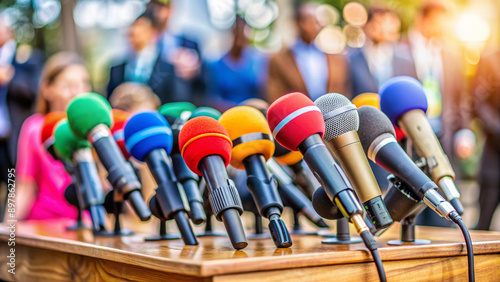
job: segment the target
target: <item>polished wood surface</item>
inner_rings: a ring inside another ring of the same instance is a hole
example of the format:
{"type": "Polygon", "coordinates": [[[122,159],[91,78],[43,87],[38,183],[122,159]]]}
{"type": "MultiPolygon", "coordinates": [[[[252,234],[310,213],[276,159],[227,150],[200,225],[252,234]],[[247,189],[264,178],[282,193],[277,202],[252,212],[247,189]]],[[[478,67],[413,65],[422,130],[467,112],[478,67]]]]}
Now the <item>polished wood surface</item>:
{"type": "MultiPolygon", "coordinates": [[[[151,280],[155,277],[162,277],[171,280],[190,280],[194,277],[211,279],[219,281],[252,280],[256,281],[275,280],[270,278],[275,276],[292,280],[321,280],[334,278],[344,280],[377,280],[376,270],[369,253],[362,243],[351,245],[321,245],[322,236],[293,236],[293,247],[288,249],[276,249],[271,239],[249,240],[248,248],[238,251],[233,250],[227,237],[210,237],[198,238],[200,246],[184,246],[182,240],[155,242],[143,242],[147,234],[118,237],[94,237],[90,231],[76,232],[64,230],[71,223],[67,221],[34,221],[32,222],[19,222],[16,236],[16,272],[22,273],[16,279],[24,278],[33,281],[38,277],[53,278],[57,280],[72,280],[76,277],[83,280],[107,280],[126,276],[131,280],[151,280]]],[[[428,278],[460,277],[456,280],[465,280],[467,271],[466,250],[461,232],[457,229],[417,227],[417,238],[431,239],[433,244],[416,246],[388,246],[386,241],[398,238],[399,224],[395,225],[377,240],[381,246],[379,250],[389,281],[399,281],[405,277],[413,277],[417,281],[424,281],[428,278]]],[[[491,281],[491,277],[500,282],[500,232],[471,231],[476,259],[476,275],[479,281],[491,281]]],[[[3,226],[0,232],[0,254],[6,254],[8,249],[6,242],[9,234],[3,226]]],[[[0,260],[0,279],[12,279],[7,272],[6,256],[1,255],[0,260]]]]}

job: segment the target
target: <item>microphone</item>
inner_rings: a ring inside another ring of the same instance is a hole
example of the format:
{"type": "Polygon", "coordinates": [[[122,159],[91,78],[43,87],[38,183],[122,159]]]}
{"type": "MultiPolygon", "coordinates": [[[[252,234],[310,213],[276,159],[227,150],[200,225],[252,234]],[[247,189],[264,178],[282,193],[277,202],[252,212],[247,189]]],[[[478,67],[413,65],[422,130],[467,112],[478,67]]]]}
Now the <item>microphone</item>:
{"type": "Polygon", "coordinates": [[[425,159],[433,181],[438,184],[445,196],[452,204],[459,214],[463,214],[464,209],[460,201],[460,194],[455,184],[454,180],[455,174],[447,156],[445,154],[437,137],[431,127],[425,113],[427,109],[427,100],[423,86],[419,81],[411,77],[405,76],[390,78],[382,85],[379,92],[381,109],[389,118],[393,124],[399,125],[402,130],[405,134],[412,142],[417,154],[425,159]]]}
{"type": "Polygon", "coordinates": [[[217,110],[213,108],[209,107],[200,107],[192,111],[192,113],[190,117],[192,119],[196,117],[202,117],[202,116],[206,117],[210,117],[214,119],[218,120],[221,115],[221,113],[217,110]]]}
{"type": "Polygon", "coordinates": [[[295,180],[303,189],[308,198],[311,199],[314,192],[320,185],[308,167],[304,163],[302,159],[303,157],[301,153],[297,151],[291,151],[280,144],[275,140],[275,148],[274,158],[277,162],[281,164],[286,165],[292,170],[295,176],[295,180]]]}
{"type": "Polygon", "coordinates": [[[195,224],[200,224],[206,221],[206,216],[203,205],[203,201],[198,184],[199,177],[188,168],[179,150],[179,138],[178,138],[180,130],[189,116],[191,115],[191,110],[195,108],[193,104],[186,102],[165,103],[161,108],[161,113],[166,119],[170,125],[172,130],[173,142],[172,150],[170,155],[173,165],[174,173],[177,179],[183,187],[187,199],[190,206],[190,217],[195,224]]]}
{"type": "Polygon", "coordinates": [[[224,112],[219,119],[219,121],[227,131],[232,141],[233,145],[230,164],[237,169],[245,169],[247,174],[247,186],[261,215],[269,219],[269,230],[277,248],[286,248],[292,245],[291,237],[285,224],[280,217],[283,210],[283,205],[277,187],[276,181],[273,176],[266,167],[266,161],[271,158],[274,153],[274,144],[269,127],[265,118],[259,110],[248,106],[238,106],[224,112]]]}
{"type": "Polygon", "coordinates": [[[82,196],[83,203],[77,200],[79,206],[83,209],[89,210],[93,226],[93,230],[98,231],[105,230],[105,220],[106,214],[103,206],[104,200],[103,190],[92,153],[89,142],[75,136],[70,127],[66,119],[62,119],[58,124],[54,132],[54,148],[62,159],[73,162],[74,166],[74,172],[78,183],[74,187],[75,191],[82,196]]]}
{"type": "Polygon", "coordinates": [[[117,144],[125,159],[129,160],[131,156],[127,149],[125,145],[124,132],[124,126],[127,120],[130,118],[131,114],[128,112],[117,109],[111,109],[111,115],[113,120],[113,124],[110,130],[117,144]]]}
{"type": "Polygon", "coordinates": [[[274,136],[279,143],[290,150],[299,150],[302,154],[304,159],[315,175],[317,179],[322,185],[331,200],[335,202],[343,214],[349,221],[355,225],[357,231],[363,239],[365,243],[370,250],[375,250],[378,248],[369,229],[363,219],[363,210],[356,198],[353,192],[349,182],[341,173],[341,169],[337,164],[321,139],[325,131],[325,125],[321,112],[307,96],[301,93],[295,92],[284,95],[271,104],[267,114],[269,124],[274,136]]]}
{"type": "Polygon", "coordinates": [[[72,99],[67,108],[67,115],[69,124],[72,130],[77,137],[88,140],[93,146],[100,160],[108,172],[108,179],[111,184],[118,193],[116,201],[120,201],[124,199],[129,202],[138,216],[143,221],[150,219],[151,213],[143,199],[140,191],[141,185],[137,178],[132,167],[125,160],[112,136],[109,128],[112,123],[112,118],[110,114],[111,108],[106,99],[101,95],[94,93],[83,93],[72,99]]]}
{"type": "MultiPolygon", "coordinates": [[[[164,104],[158,108],[158,112],[165,117],[166,116],[172,117],[177,119],[186,120],[190,117],[192,112],[196,109],[196,106],[189,102],[172,102],[164,104]]],[[[170,122],[168,119],[166,120],[170,122]]]]}
{"type": "Polygon", "coordinates": [[[326,219],[333,220],[341,219],[343,216],[339,209],[330,199],[330,198],[324,189],[319,188],[315,190],[312,199],[312,204],[315,210],[321,217],[326,219]]]}
{"type": "Polygon", "coordinates": [[[348,98],[338,93],[330,93],[322,96],[314,102],[321,112],[325,123],[325,134],[322,139],[331,144],[335,154],[353,186],[358,197],[366,211],[369,219],[377,230],[390,226],[393,222],[382,199],[381,192],[359,140],[357,131],[359,126],[359,118],[355,105],[350,102],[348,98]]]}
{"type": "MultiPolygon", "coordinates": [[[[327,228],[328,226],[324,220],[315,211],[311,202],[293,183],[292,179],[276,160],[274,158],[270,158],[267,162],[267,166],[269,170],[274,176],[277,180],[279,184],[278,186],[278,190],[281,196],[286,203],[288,205],[295,211],[300,214],[302,214],[312,222],[319,227],[323,228],[327,228]]],[[[329,201],[329,198],[326,199],[329,201]]]]}
{"type": "Polygon", "coordinates": [[[242,224],[240,216],[243,210],[240,198],[234,183],[228,176],[226,168],[229,164],[231,156],[232,143],[226,130],[219,122],[212,118],[208,117],[197,117],[188,121],[182,128],[179,134],[179,146],[181,154],[190,170],[201,176],[203,175],[209,191],[209,200],[213,213],[218,221],[223,221],[230,240],[235,249],[243,249],[248,245],[245,233],[242,224]]]}
{"type": "Polygon", "coordinates": [[[54,150],[54,145],[55,139],[53,134],[55,129],[60,121],[66,118],[66,113],[62,111],[58,111],[52,112],[44,116],[44,121],[41,132],[41,142],[46,150],[52,157],[53,159],[58,160],[59,158],[54,150]]]}
{"type": "Polygon", "coordinates": [[[406,183],[413,189],[413,193],[441,216],[450,219],[450,213],[456,212],[454,208],[438,193],[436,184],[419,169],[404,151],[397,142],[394,136],[394,130],[390,121],[386,115],[373,107],[365,106],[358,109],[360,121],[360,126],[358,131],[361,143],[365,152],[370,159],[406,183]]]}
{"type": "Polygon", "coordinates": [[[183,240],[186,245],[198,245],[195,235],[188,220],[187,213],[184,207],[174,174],[171,161],[168,157],[173,145],[172,132],[167,122],[159,113],[153,112],[142,112],[134,114],[130,117],[125,125],[124,130],[125,145],[132,156],[139,161],[146,162],[158,186],[156,190],[156,200],[162,213],[162,218],[168,220],[174,219],[177,225],[183,240]]]}

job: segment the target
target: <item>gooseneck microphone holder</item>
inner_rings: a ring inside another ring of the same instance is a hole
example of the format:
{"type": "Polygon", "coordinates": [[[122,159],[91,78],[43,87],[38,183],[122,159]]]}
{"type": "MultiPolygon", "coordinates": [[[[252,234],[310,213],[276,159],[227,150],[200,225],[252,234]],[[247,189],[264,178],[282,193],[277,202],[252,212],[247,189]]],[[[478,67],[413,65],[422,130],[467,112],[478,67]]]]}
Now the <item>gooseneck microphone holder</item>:
{"type": "Polygon", "coordinates": [[[361,243],[363,242],[362,238],[358,237],[351,237],[350,234],[349,228],[349,224],[348,220],[344,217],[341,218],[337,220],[337,225],[336,236],[328,238],[322,240],[322,244],[329,244],[344,245],[361,243]]]}
{"type": "Polygon", "coordinates": [[[120,200],[115,196],[116,190],[112,190],[105,196],[104,206],[108,214],[114,214],[115,220],[113,231],[109,231],[103,230],[94,235],[98,236],[129,236],[134,234],[130,230],[122,229],[120,221],[120,215],[123,209],[123,200],[120,200]]]}
{"type": "Polygon", "coordinates": [[[432,241],[425,239],[416,239],[415,226],[415,218],[428,207],[420,201],[418,201],[409,188],[406,188],[406,184],[400,181],[394,175],[389,175],[388,178],[390,186],[387,191],[384,201],[395,203],[389,208],[396,212],[391,213],[396,220],[403,218],[400,222],[401,223],[400,240],[389,240],[388,245],[415,245],[430,244],[432,241]]]}
{"type": "Polygon", "coordinates": [[[160,209],[160,207],[157,201],[156,196],[153,196],[150,201],[149,204],[150,209],[153,215],[159,219],[160,220],[159,229],[159,234],[157,235],[147,237],[143,240],[148,241],[157,241],[170,240],[179,239],[182,237],[178,234],[168,234],[167,231],[167,219],[163,217],[162,212],[158,209],[160,209]]]}

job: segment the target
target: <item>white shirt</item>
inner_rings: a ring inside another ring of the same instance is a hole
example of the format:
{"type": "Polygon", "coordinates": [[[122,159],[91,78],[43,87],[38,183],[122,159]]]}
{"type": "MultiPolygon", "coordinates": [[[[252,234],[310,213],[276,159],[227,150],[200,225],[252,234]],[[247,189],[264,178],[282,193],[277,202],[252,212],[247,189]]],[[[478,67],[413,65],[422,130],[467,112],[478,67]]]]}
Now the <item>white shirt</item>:
{"type": "Polygon", "coordinates": [[[374,77],[376,81],[379,88],[384,82],[393,76],[393,61],[394,47],[393,43],[386,42],[375,45],[372,41],[367,41],[362,50],[368,64],[370,72],[374,77]]]}

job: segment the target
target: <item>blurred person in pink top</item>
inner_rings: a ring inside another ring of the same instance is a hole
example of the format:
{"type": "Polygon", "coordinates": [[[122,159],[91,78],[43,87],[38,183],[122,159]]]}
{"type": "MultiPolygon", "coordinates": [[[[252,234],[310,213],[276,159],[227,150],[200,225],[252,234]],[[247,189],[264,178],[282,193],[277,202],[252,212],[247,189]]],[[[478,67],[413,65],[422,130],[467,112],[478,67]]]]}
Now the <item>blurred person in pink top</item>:
{"type": "Polygon", "coordinates": [[[41,142],[41,130],[43,126],[43,116],[54,111],[65,111],[67,105],[72,98],[80,93],[91,91],[89,75],[80,57],[75,54],[62,52],[54,55],[47,61],[42,72],[39,87],[39,91],[36,103],[35,114],[26,119],[21,129],[18,145],[16,173],[16,216],[18,220],[66,218],[77,219],[77,209],[69,204],[64,197],[64,192],[67,186],[72,182],[72,178],[66,172],[61,162],[53,159],[43,146],[41,142]]]}

